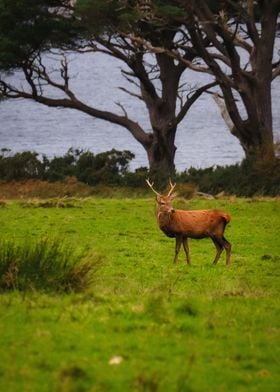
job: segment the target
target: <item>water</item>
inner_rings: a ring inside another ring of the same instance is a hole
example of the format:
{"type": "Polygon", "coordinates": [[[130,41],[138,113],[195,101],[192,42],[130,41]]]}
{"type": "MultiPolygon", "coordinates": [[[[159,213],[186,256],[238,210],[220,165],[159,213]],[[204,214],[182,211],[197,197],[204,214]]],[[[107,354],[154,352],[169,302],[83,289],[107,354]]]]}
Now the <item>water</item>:
{"type": "MultiPolygon", "coordinates": [[[[130,167],[132,170],[141,166],[148,166],[146,153],[142,146],[138,143],[126,129],[91,117],[78,111],[67,109],[49,108],[29,100],[18,99],[0,102],[0,117],[1,121],[0,136],[0,148],[7,148],[15,152],[29,150],[44,154],[50,157],[64,155],[70,147],[88,150],[97,153],[109,150],[113,148],[120,150],[128,149],[136,155],[130,167]]],[[[176,139],[177,150],[175,160],[177,170],[182,171],[192,166],[202,168],[217,165],[227,165],[239,162],[244,158],[244,153],[237,139],[228,130],[212,97],[208,94],[204,94],[191,109],[178,128],[176,139]]],[[[146,131],[150,130],[147,111],[143,103],[123,92],[117,87],[124,86],[131,90],[131,86],[124,80],[120,73],[121,64],[117,61],[106,56],[99,54],[94,56],[86,55],[80,55],[72,56],[70,65],[73,78],[70,86],[76,93],[77,97],[88,104],[100,109],[122,113],[121,109],[116,103],[121,103],[126,109],[129,116],[140,123],[146,131]]],[[[273,84],[273,119],[276,139],[280,140],[280,113],[279,109],[280,89],[280,77],[273,84]]],[[[187,78],[189,82],[202,84],[208,77],[197,73],[187,78]]],[[[24,85],[23,77],[18,73],[12,76],[13,83],[24,85]]],[[[49,96],[54,96],[54,91],[48,90],[49,96]]]]}

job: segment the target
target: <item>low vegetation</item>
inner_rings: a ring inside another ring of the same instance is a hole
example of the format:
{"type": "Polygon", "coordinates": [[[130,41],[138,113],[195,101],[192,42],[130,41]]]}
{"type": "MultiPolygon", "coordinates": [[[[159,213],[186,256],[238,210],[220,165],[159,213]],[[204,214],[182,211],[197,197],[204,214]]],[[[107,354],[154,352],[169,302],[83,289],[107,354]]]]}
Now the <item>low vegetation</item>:
{"type": "Polygon", "coordinates": [[[280,159],[276,159],[265,163],[263,162],[252,163],[248,161],[241,162],[243,163],[224,167],[218,166],[214,168],[200,169],[191,168],[179,176],[180,181],[196,184],[200,191],[210,193],[215,195],[223,191],[228,194],[247,197],[258,196],[275,196],[280,195],[280,159]]]}
{"type": "MultiPolygon", "coordinates": [[[[36,180],[38,184],[34,196],[40,195],[40,191],[46,181],[56,184],[49,188],[49,194],[43,197],[53,197],[58,183],[64,183],[64,189],[60,189],[60,194],[71,196],[81,195],[85,196],[95,194],[109,195],[113,194],[112,187],[129,188],[142,194],[146,177],[154,177],[146,168],[140,168],[133,172],[129,171],[129,164],[134,156],[131,152],[113,150],[95,155],[89,151],[75,150],[71,149],[63,156],[50,159],[45,156],[40,158],[37,153],[28,151],[12,155],[10,151],[2,150],[0,157],[0,180],[3,186],[11,181],[16,182],[28,181],[28,185],[36,180]]],[[[174,179],[179,184],[182,197],[192,197],[196,190],[214,195],[224,192],[231,195],[250,197],[255,196],[276,196],[280,194],[280,159],[276,158],[268,162],[253,162],[245,161],[239,164],[223,167],[218,166],[204,169],[190,168],[181,173],[177,173],[174,179]]],[[[163,189],[166,180],[156,182],[163,189]]]]}
{"type": "Polygon", "coordinates": [[[54,239],[46,237],[38,240],[19,243],[9,240],[0,242],[0,291],[14,290],[21,291],[35,290],[53,292],[59,292],[82,291],[88,287],[90,282],[90,274],[93,264],[87,261],[82,261],[82,254],[77,252],[72,245],[64,243],[61,239],[54,239]]]}
{"type": "Polygon", "coordinates": [[[40,276],[40,284],[33,283],[21,291],[19,284],[4,286],[0,297],[0,389],[10,391],[172,391],[245,391],[278,391],[279,383],[279,257],[280,207],[279,200],[259,198],[249,199],[229,198],[206,200],[178,198],[174,207],[187,209],[216,208],[229,211],[233,218],[227,229],[227,238],[232,244],[232,265],[226,266],[224,253],[216,266],[211,265],[215,252],[211,240],[191,241],[192,266],[188,267],[181,252],[177,265],[172,264],[174,253],[174,241],[161,233],[156,224],[153,198],[104,198],[98,197],[39,200],[5,200],[0,210],[1,258],[5,260],[4,251],[20,255],[30,252],[25,265],[31,270],[32,263],[36,263],[36,278],[40,276]],[[60,245],[57,238],[62,238],[63,259],[72,266],[72,254],[83,255],[74,266],[91,265],[90,280],[77,291],[67,289],[67,285],[57,290],[54,286],[45,288],[36,260],[47,260],[42,264],[51,269],[51,279],[61,276],[61,258],[38,256],[44,248],[46,254],[60,245]],[[47,245],[42,244],[42,238],[48,238],[47,245]],[[55,246],[49,238],[56,238],[55,246]],[[31,251],[37,243],[38,251],[31,251]]]}

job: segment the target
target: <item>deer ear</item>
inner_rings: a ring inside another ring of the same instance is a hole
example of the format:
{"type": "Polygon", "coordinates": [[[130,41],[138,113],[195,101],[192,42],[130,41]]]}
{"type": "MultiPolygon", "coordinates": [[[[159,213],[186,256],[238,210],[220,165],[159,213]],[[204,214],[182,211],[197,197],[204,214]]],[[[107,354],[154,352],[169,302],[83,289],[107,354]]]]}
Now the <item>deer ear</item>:
{"type": "Polygon", "coordinates": [[[159,204],[161,200],[161,196],[160,195],[156,195],[156,199],[159,204]]]}
{"type": "Polygon", "coordinates": [[[178,196],[178,193],[172,193],[170,196],[171,201],[172,200],[178,196]]]}

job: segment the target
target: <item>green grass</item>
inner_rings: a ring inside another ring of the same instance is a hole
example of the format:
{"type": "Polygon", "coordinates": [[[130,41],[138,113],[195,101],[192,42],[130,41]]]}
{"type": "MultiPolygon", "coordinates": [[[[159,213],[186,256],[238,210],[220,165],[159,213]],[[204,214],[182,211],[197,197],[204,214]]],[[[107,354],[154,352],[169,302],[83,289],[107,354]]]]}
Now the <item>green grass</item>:
{"type": "Polygon", "coordinates": [[[193,266],[187,267],[182,250],[177,265],[172,264],[175,244],[158,230],[155,220],[153,199],[114,199],[90,198],[65,201],[61,204],[55,201],[43,206],[38,202],[8,202],[0,208],[0,238],[16,243],[31,242],[46,236],[64,238],[78,253],[86,248],[88,262],[94,263],[97,257],[101,260],[94,272],[91,287],[80,293],[60,294],[37,291],[23,292],[15,291],[2,293],[0,299],[0,391],[14,391],[191,391],[195,392],[206,391],[278,391],[280,383],[279,298],[280,200],[253,200],[239,199],[206,201],[202,200],[178,201],[177,206],[181,208],[221,208],[231,213],[232,221],[226,230],[226,237],[233,245],[233,264],[227,268],[224,253],[217,266],[211,266],[216,251],[211,240],[190,240],[190,250],[193,266]]]}
{"type": "Polygon", "coordinates": [[[83,260],[83,254],[75,252],[75,247],[71,244],[64,243],[62,239],[45,237],[35,241],[28,241],[18,244],[10,240],[0,241],[0,291],[6,291],[11,290],[26,291],[37,290],[51,292],[59,292],[84,291],[90,284],[91,275],[95,266],[98,264],[98,258],[93,264],[93,260],[89,261],[83,260]]]}

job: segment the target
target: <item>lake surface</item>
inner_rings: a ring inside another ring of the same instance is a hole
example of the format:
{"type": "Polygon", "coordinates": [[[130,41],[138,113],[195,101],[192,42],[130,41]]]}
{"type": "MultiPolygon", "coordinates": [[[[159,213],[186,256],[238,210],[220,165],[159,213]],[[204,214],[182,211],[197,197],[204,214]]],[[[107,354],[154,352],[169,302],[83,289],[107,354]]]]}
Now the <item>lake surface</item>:
{"type": "MultiPolygon", "coordinates": [[[[15,152],[31,150],[50,157],[63,155],[72,147],[91,151],[97,153],[109,150],[113,148],[120,150],[130,150],[136,155],[130,166],[132,170],[141,166],[148,166],[145,150],[130,134],[127,130],[116,125],[93,118],[78,111],[67,109],[48,108],[32,101],[20,99],[0,102],[0,149],[7,148],[15,152]]],[[[202,168],[217,165],[227,165],[239,162],[245,157],[237,139],[231,135],[222,118],[218,108],[209,94],[204,94],[191,109],[178,128],[176,139],[177,149],[175,163],[178,171],[182,171],[192,166],[202,168]]],[[[73,79],[70,86],[76,93],[77,97],[87,103],[101,109],[114,111],[121,114],[121,110],[117,103],[121,103],[126,109],[129,116],[140,123],[146,131],[150,130],[147,111],[143,103],[120,90],[120,85],[130,89],[132,88],[122,77],[120,71],[121,64],[103,55],[98,54],[93,56],[89,55],[76,55],[71,57],[70,69],[73,79]]],[[[272,90],[273,102],[273,116],[275,139],[280,141],[280,77],[274,81],[272,90]]],[[[187,82],[192,85],[205,83],[208,77],[202,74],[187,73],[185,77],[187,82]]],[[[24,84],[22,75],[16,73],[11,78],[15,84],[24,84]]],[[[50,90],[49,95],[56,94],[50,90]]]]}

